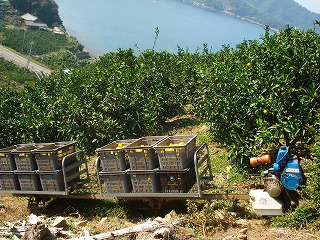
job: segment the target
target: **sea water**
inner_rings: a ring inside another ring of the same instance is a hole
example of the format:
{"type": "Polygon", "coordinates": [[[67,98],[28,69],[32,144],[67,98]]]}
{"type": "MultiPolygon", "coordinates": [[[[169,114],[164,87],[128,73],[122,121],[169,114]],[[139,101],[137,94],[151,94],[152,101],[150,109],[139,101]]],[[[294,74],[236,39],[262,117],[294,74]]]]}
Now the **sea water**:
{"type": "Polygon", "coordinates": [[[85,49],[98,56],[121,49],[127,49],[131,48],[137,51],[142,51],[153,48],[158,51],[167,51],[172,53],[177,52],[178,47],[193,53],[198,49],[202,50],[205,43],[211,51],[215,52],[221,49],[223,45],[229,45],[233,47],[245,40],[250,40],[259,39],[264,32],[264,27],[251,23],[239,18],[223,13],[201,8],[175,0],[55,0],[59,7],[59,13],[64,25],[69,33],[76,38],[84,45],[85,49]],[[156,29],[160,30],[156,40],[156,29]]]}

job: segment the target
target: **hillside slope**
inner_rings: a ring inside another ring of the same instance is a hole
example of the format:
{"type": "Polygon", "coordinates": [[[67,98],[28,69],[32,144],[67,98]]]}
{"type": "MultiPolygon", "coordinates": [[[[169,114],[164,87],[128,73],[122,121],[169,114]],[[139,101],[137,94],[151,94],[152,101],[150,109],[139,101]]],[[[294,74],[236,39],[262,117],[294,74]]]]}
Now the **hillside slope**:
{"type": "Polygon", "coordinates": [[[297,3],[293,0],[284,0],[280,1],[276,0],[267,0],[263,1],[259,0],[181,0],[181,1],[218,11],[225,11],[245,19],[265,25],[268,25],[273,28],[282,29],[289,25],[293,27],[297,27],[302,30],[306,30],[314,27],[313,23],[316,20],[320,20],[320,14],[315,13],[311,12],[297,3]]]}

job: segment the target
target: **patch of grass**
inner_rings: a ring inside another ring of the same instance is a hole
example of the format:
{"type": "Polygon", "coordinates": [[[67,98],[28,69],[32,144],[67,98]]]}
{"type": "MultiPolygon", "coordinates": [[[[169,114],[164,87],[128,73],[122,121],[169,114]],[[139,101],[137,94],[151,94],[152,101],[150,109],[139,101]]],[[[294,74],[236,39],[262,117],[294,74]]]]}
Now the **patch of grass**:
{"type": "Polygon", "coordinates": [[[241,184],[246,182],[249,180],[249,176],[247,172],[242,169],[238,166],[232,163],[228,158],[227,152],[223,149],[218,149],[216,154],[211,155],[211,163],[212,171],[214,176],[214,180],[215,184],[222,185],[226,185],[241,184]]]}
{"type": "Polygon", "coordinates": [[[190,114],[185,114],[187,115],[181,115],[168,120],[167,123],[166,130],[168,135],[192,135],[197,134],[197,144],[200,145],[204,143],[205,143],[209,144],[213,142],[213,138],[210,132],[209,127],[205,124],[201,124],[194,116],[190,114]]]}
{"type": "Polygon", "coordinates": [[[27,198],[15,197],[9,197],[3,196],[1,197],[0,198],[0,202],[3,206],[0,210],[0,223],[3,219],[3,221],[14,221],[27,218],[30,214],[29,209],[27,209],[28,200],[27,198]]]}
{"type": "Polygon", "coordinates": [[[172,135],[176,135],[184,133],[185,134],[191,133],[190,132],[190,128],[198,126],[199,124],[198,120],[192,115],[188,114],[189,115],[184,114],[186,115],[179,115],[167,120],[166,123],[165,128],[165,132],[164,134],[172,135]],[[187,130],[188,128],[189,130],[189,131],[187,130]]]}
{"type": "Polygon", "coordinates": [[[317,229],[319,230],[320,229],[320,225],[319,216],[320,215],[319,211],[314,203],[310,201],[303,201],[305,202],[301,203],[299,207],[292,212],[278,217],[274,217],[272,220],[272,226],[277,227],[287,227],[299,229],[304,228],[308,228],[312,227],[317,229]]]}
{"type": "Polygon", "coordinates": [[[244,202],[237,202],[229,200],[221,201],[222,200],[200,201],[189,200],[187,201],[188,211],[187,215],[189,227],[195,232],[199,234],[198,239],[207,239],[207,237],[213,235],[211,234],[219,229],[223,230],[232,227],[236,225],[236,220],[241,218],[248,217],[252,218],[254,214],[252,212],[244,202]]]}

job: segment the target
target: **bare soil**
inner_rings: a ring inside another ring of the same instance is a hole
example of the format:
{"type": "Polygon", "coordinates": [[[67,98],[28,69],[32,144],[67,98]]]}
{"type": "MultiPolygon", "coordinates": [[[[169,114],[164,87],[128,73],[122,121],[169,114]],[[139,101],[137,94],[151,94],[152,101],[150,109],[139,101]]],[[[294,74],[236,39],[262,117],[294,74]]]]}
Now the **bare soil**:
{"type": "MultiPolygon", "coordinates": [[[[147,217],[143,218],[141,216],[136,218],[132,217],[128,218],[119,216],[108,217],[104,216],[88,216],[83,212],[70,204],[70,209],[65,208],[59,212],[51,213],[47,215],[43,213],[51,210],[46,207],[39,207],[27,208],[28,198],[12,197],[0,197],[0,227],[5,226],[7,222],[14,222],[20,220],[27,220],[30,214],[44,215],[50,218],[58,216],[62,216],[67,218],[69,223],[86,222],[86,228],[91,235],[122,229],[147,220],[149,218],[155,218],[161,214],[163,218],[163,212],[155,211],[150,211],[147,217]]],[[[290,239],[301,240],[309,240],[320,239],[320,231],[301,229],[278,228],[270,227],[271,219],[244,219],[235,218],[233,223],[218,227],[209,231],[205,229],[201,232],[196,233],[189,229],[188,224],[175,228],[175,232],[173,240],[182,239],[208,239],[213,240],[217,239],[232,240],[244,239],[255,240],[271,240],[275,239],[280,240],[286,240],[290,239]]],[[[81,234],[82,228],[70,227],[73,233],[77,235],[81,234]]],[[[175,209],[180,217],[186,217],[187,212],[175,209]]],[[[149,211],[142,208],[140,211],[149,211]]],[[[169,207],[166,212],[170,211],[169,207]]],[[[120,238],[123,239],[130,239],[128,238],[120,238]]]]}

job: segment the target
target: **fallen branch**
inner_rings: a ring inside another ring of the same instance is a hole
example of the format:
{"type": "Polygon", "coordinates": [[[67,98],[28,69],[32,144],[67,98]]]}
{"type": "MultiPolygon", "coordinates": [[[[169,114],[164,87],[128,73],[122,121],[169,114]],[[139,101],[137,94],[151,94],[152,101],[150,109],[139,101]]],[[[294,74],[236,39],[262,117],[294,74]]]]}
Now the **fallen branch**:
{"type": "Polygon", "coordinates": [[[123,236],[136,235],[139,233],[146,233],[144,232],[153,233],[158,240],[159,238],[159,234],[163,234],[164,235],[162,239],[168,239],[168,235],[169,236],[171,231],[173,231],[173,226],[170,224],[164,221],[150,221],[130,227],[105,233],[100,234],[91,236],[89,237],[82,238],[80,239],[91,240],[98,240],[113,239],[117,237],[123,236]]]}

